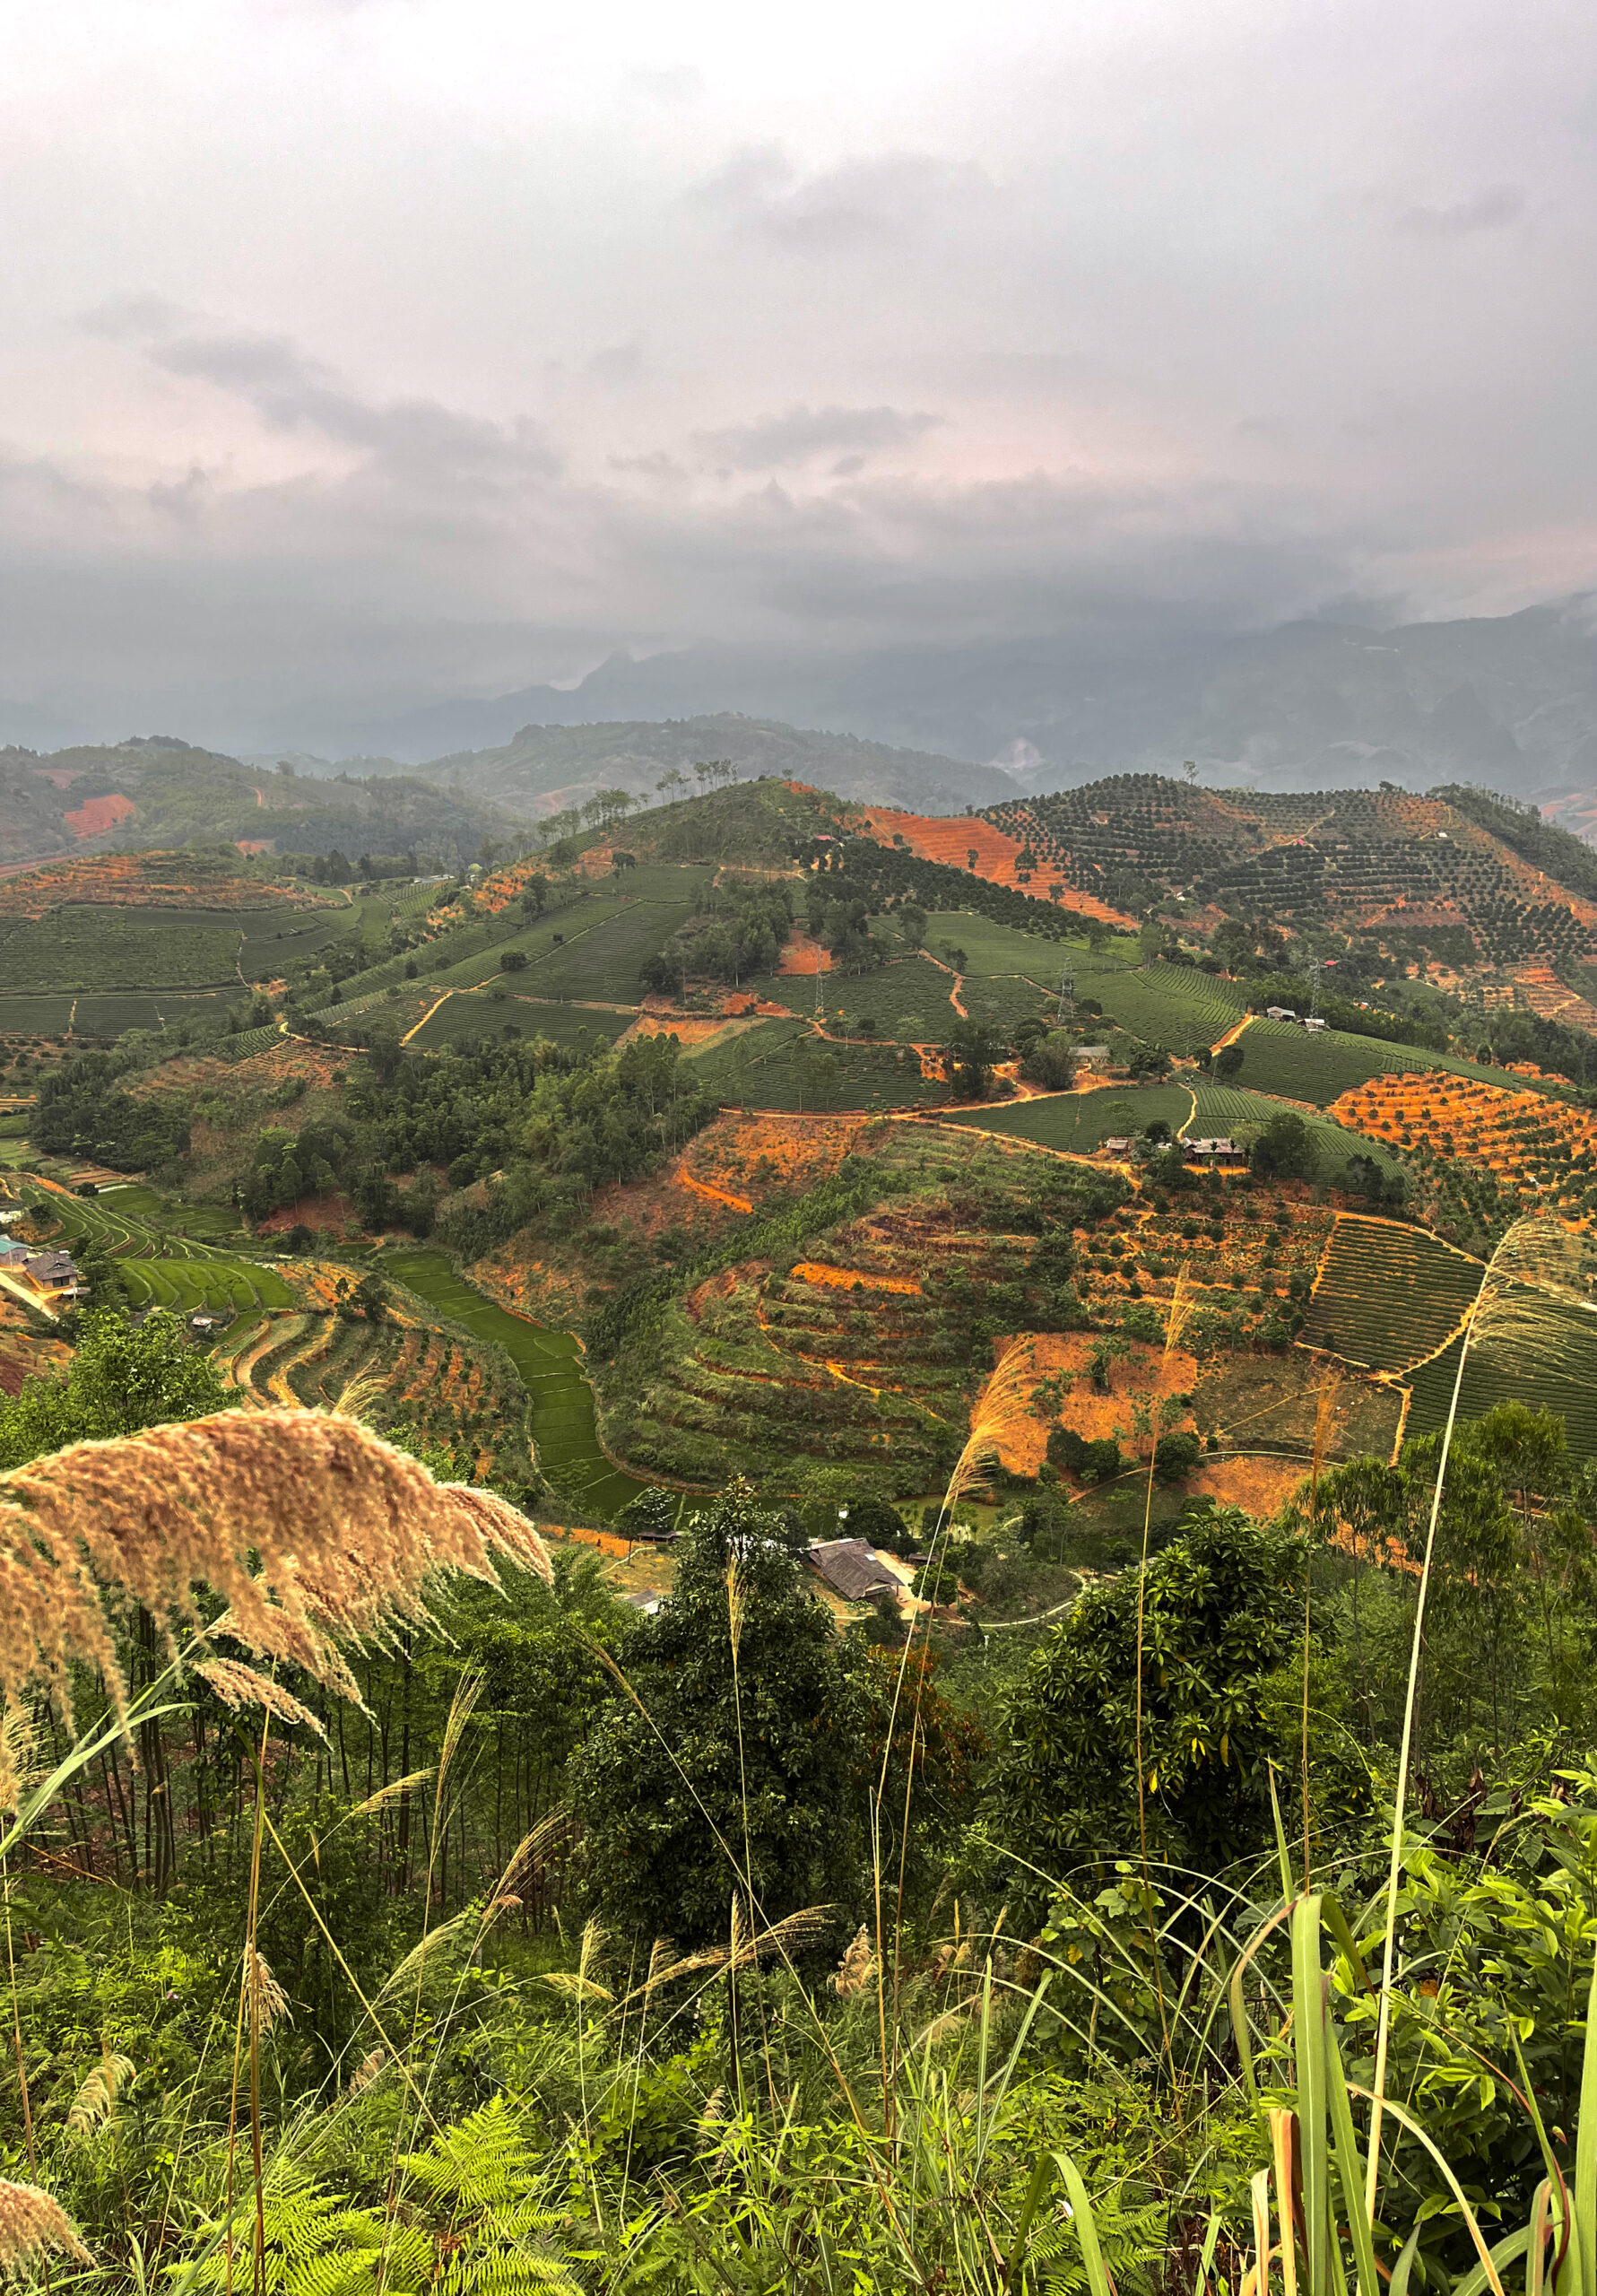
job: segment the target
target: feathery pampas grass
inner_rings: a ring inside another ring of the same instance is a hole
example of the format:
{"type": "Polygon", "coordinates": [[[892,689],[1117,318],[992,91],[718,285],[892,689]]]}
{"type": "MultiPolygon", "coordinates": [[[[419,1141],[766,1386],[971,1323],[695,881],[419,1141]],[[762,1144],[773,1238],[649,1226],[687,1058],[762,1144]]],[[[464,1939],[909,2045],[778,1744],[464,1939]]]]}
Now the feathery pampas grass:
{"type": "Polygon", "coordinates": [[[0,2180],[0,2270],[9,2274],[21,2272],[54,2250],[62,2250],[80,2263],[91,2266],[95,2261],[58,2203],[48,2194],[37,2187],[0,2180]]]}
{"type": "Polygon", "coordinates": [[[203,1627],[194,1589],[207,1586],[226,1606],[225,1621],[210,1625],[262,1656],[299,1665],[334,1692],[358,1701],[358,1688],[337,1644],[362,1645],[399,1622],[425,1623],[424,1581],[436,1570],[493,1580],[496,1555],[550,1578],[549,1555],[533,1526],[502,1498],[475,1487],[438,1484],[425,1467],[352,1420],[336,1413],[283,1409],[221,1413],[113,1440],[83,1442],[0,1477],[0,1693],[13,1697],[30,1681],[47,1685],[70,1717],[68,1667],[74,1659],[101,1670],[121,1710],[127,1699],[111,1635],[118,1613],[137,1603],[159,1621],[175,1658],[178,1626],[203,1627]]]}
{"type": "Polygon", "coordinates": [[[66,2126],[71,2135],[88,2135],[110,2119],[122,2090],[135,2078],[135,2067],[130,2059],[102,2046],[102,2058],[79,2087],[67,2114],[66,2126]]]}

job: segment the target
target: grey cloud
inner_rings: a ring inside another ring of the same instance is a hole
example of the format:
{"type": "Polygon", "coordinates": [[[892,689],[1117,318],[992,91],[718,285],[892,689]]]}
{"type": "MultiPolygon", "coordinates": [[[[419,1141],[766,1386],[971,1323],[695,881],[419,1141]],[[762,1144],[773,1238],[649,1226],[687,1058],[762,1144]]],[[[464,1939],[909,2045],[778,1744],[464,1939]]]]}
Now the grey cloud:
{"type": "Polygon", "coordinates": [[[1486,187],[1473,196],[1448,205],[1413,205],[1399,217],[1399,229],[1414,235],[1436,239],[1454,239],[1507,228],[1523,218],[1527,200],[1523,189],[1512,184],[1501,183],[1486,187]]]}
{"type": "Polygon", "coordinates": [[[173,332],[188,322],[191,314],[154,293],[115,297],[77,316],[76,326],[84,334],[109,341],[148,341],[173,332]]]}
{"type": "Polygon", "coordinates": [[[486,480],[496,476],[526,479],[553,476],[560,463],[538,427],[525,419],[507,427],[421,399],[378,404],[340,387],[331,370],[304,354],[286,338],[239,333],[183,335],[149,346],[149,356],[157,366],[174,376],[205,381],[248,404],[270,427],[286,431],[306,427],[337,443],[369,453],[378,463],[418,479],[486,480]]]}
{"type": "Polygon", "coordinates": [[[863,468],[865,457],[907,447],[942,422],[942,416],[924,412],[904,412],[886,404],[857,408],[832,405],[816,409],[800,404],[782,413],[747,424],[693,435],[694,447],[734,470],[755,471],[802,465],[816,457],[842,452],[851,457],[853,469],[863,468]]]}
{"type": "Polygon", "coordinates": [[[585,372],[594,380],[611,386],[626,386],[638,381],[646,371],[642,337],[635,336],[626,342],[599,349],[586,362],[585,372]]]}
{"type": "Polygon", "coordinates": [[[741,150],[698,186],[694,196],[700,204],[795,252],[820,255],[904,239],[921,231],[944,213],[993,189],[987,174],[976,165],[917,152],[893,152],[803,175],[779,146],[768,145],[741,150]]]}

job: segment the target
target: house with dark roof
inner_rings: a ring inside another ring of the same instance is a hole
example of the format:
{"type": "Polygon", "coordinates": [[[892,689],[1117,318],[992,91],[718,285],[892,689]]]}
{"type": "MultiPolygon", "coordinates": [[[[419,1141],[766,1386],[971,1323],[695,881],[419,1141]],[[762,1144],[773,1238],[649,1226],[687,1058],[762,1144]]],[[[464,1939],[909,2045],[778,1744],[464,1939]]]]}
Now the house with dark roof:
{"type": "Polygon", "coordinates": [[[1194,1137],[1182,1135],[1178,1144],[1188,1160],[1219,1165],[1237,1165],[1246,1162],[1245,1152],[1229,1136],[1194,1137]]]}
{"type": "Polygon", "coordinates": [[[79,1273],[69,1252],[62,1250],[34,1251],[26,1256],[19,1271],[25,1283],[44,1300],[51,1301],[75,1297],[79,1287],[79,1273]]]}
{"type": "Polygon", "coordinates": [[[848,1602],[868,1601],[883,1593],[898,1597],[904,1583],[881,1561],[864,1539],[844,1539],[812,1544],[806,1550],[805,1561],[832,1591],[848,1602]]]}

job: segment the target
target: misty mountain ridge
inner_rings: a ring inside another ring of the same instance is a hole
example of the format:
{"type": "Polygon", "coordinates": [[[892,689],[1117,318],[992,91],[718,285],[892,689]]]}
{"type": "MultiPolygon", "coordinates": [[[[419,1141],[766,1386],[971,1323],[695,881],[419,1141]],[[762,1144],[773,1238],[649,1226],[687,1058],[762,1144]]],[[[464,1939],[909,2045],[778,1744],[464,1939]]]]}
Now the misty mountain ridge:
{"type": "MultiPolygon", "coordinates": [[[[534,685],[494,700],[441,702],[365,730],[364,748],[439,773],[484,750],[534,755],[538,773],[560,756],[557,731],[603,726],[633,738],[647,726],[651,760],[673,719],[806,727],[933,759],[941,774],[981,764],[1036,788],[1068,787],[1114,770],[1176,770],[1190,757],[1207,784],[1294,789],[1489,778],[1510,795],[1597,787],[1597,612],[1585,594],[1508,615],[1397,625],[1312,620],[1241,638],[1165,631],[1071,632],[1057,639],[909,649],[814,660],[725,648],[606,660],[571,690],[534,685]]],[[[985,802],[968,787],[959,802],[985,802]]],[[[859,790],[881,803],[886,789],[859,790]]]]}
{"type": "MultiPolygon", "coordinates": [[[[953,813],[1011,797],[1017,786],[1010,771],[940,755],[723,711],[678,720],[524,726],[502,746],[437,757],[419,769],[435,785],[511,811],[534,814],[584,802],[600,787],[620,787],[654,801],[660,778],[673,771],[691,778],[694,766],[709,760],[730,760],[746,778],[768,775],[812,785],[842,797],[933,813],[953,813]]],[[[410,771],[404,765],[366,759],[360,761],[366,774],[410,771]]]]}

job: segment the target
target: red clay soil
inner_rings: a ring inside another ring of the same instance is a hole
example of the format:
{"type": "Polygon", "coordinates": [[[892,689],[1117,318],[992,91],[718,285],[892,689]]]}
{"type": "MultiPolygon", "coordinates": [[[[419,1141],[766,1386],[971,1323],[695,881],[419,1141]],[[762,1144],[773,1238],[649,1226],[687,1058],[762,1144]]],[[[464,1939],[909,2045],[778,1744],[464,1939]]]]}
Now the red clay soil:
{"type": "MultiPolygon", "coordinates": [[[[879,841],[889,845],[898,834],[917,856],[963,870],[970,868],[969,855],[976,854],[973,874],[1046,899],[1049,877],[1046,865],[1032,873],[1028,883],[1017,873],[1016,861],[1024,848],[1022,841],[973,816],[926,817],[873,807],[861,826],[879,841]]],[[[1136,921],[1089,893],[1066,885],[1061,907],[1133,930],[1136,921]]]]}
{"type": "Polygon", "coordinates": [[[107,832],[135,814],[137,809],[132,799],[118,792],[87,799],[79,806],[65,813],[64,819],[78,838],[84,839],[107,832]]]}

